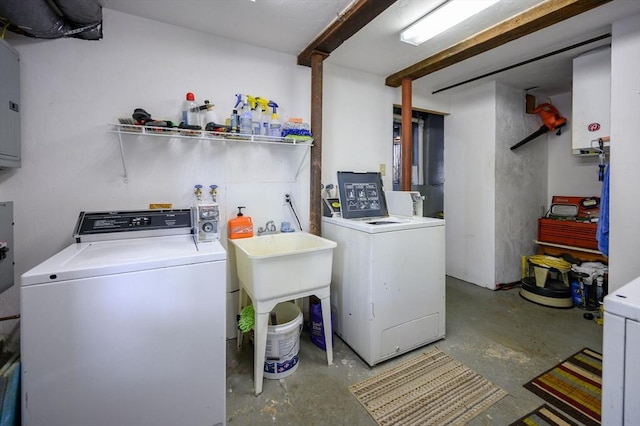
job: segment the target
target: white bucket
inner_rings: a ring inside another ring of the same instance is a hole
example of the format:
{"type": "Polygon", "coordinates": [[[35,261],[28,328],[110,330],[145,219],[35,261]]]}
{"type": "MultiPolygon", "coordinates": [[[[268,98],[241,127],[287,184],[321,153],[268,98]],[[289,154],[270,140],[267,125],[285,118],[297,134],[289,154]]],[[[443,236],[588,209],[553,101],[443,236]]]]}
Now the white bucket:
{"type": "Polygon", "coordinates": [[[277,324],[268,326],[265,361],[264,366],[264,377],[270,379],[278,379],[286,377],[296,371],[298,367],[298,362],[299,340],[302,329],[303,317],[299,307],[294,303],[288,302],[284,302],[276,305],[274,309],[277,324]]]}

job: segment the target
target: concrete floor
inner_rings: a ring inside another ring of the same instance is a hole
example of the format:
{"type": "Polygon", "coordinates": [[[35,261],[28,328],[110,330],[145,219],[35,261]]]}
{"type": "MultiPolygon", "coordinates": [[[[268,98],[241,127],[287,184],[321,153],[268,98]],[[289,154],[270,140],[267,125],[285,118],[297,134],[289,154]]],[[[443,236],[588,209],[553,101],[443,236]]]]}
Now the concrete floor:
{"type": "Polygon", "coordinates": [[[299,352],[300,362],[298,370],[286,378],[277,380],[264,380],[263,393],[257,397],[253,395],[253,347],[247,342],[239,353],[234,339],[227,342],[227,423],[237,425],[377,425],[371,416],[351,394],[348,387],[417,355],[427,348],[436,347],[507,391],[508,395],[471,421],[469,425],[507,425],[541,405],[545,401],[523,388],[523,384],[586,346],[602,353],[602,326],[583,318],[584,311],[577,309],[557,309],[540,306],[527,301],[519,296],[518,289],[492,291],[447,276],[446,310],[446,338],[371,368],[336,335],[333,365],[327,366],[325,353],[311,342],[307,330],[302,333],[299,352]]]}

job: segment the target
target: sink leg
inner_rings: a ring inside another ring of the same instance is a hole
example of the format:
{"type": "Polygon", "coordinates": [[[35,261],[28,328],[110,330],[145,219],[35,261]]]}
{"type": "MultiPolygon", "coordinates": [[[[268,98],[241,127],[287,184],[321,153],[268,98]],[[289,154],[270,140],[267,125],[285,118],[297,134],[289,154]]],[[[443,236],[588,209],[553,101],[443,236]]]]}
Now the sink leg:
{"type": "Polygon", "coordinates": [[[254,331],[254,387],[255,395],[257,396],[262,393],[263,381],[264,365],[266,353],[266,347],[269,312],[261,313],[256,312],[255,317],[256,317],[254,331]]]}
{"type": "Polygon", "coordinates": [[[332,334],[333,336],[332,327],[331,316],[330,297],[328,296],[321,299],[321,307],[323,319],[324,336],[325,340],[326,352],[328,365],[332,365],[333,361],[333,345],[332,334]]]}
{"type": "MultiPolygon", "coordinates": [[[[239,352],[242,348],[243,340],[244,333],[240,330],[238,326],[236,326],[237,336],[237,349],[239,352]]],[[[239,287],[238,298],[238,309],[237,314],[239,315],[243,307],[244,299],[242,286],[239,287]]]]}

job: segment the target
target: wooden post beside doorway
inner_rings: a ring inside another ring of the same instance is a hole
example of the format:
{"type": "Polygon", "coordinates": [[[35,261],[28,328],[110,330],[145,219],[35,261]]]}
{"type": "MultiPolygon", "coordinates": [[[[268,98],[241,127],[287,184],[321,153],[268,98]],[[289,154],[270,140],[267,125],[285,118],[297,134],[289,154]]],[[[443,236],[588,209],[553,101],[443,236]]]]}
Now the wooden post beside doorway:
{"type": "Polygon", "coordinates": [[[402,105],[401,142],[401,190],[406,191],[411,191],[412,163],[412,81],[409,77],[402,80],[402,105]]]}

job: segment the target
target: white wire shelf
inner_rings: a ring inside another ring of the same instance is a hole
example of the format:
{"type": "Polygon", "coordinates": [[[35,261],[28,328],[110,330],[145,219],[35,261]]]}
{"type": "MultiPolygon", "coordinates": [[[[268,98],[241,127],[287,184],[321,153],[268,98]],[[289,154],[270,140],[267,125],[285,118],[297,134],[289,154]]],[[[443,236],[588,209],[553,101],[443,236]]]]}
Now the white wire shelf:
{"type": "MultiPolygon", "coordinates": [[[[109,133],[117,133],[119,142],[124,176],[124,183],[128,182],[127,162],[126,161],[122,135],[168,138],[174,138],[194,140],[198,141],[205,140],[223,142],[228,148],[239,143],[244,144],[265,144],[274,146],[291,147],[305,147],[310,148],[313,144],[313,139],[304,140],[300,140],[292,138],[255,135],[248,135],[236,133],[215,132],[203,130],[194,130],[134,125],[130,124],[120,124],[110,123],[109,133]]],[[[307,156],[310,150],[306,149],[295,173],[295,178],[297,179],[307,156]]]]}
{"type": "Polygon", "coordinates": [[[289,146],[311,146],[313,143],[313,139],[303,140],[287,137],[277,137],[224,132],[217,132],[202,130],[194,130],[134,125],[130,124],[115,124],[111,123],[109,131],[113,133],[128,135],[174,138],[178,138],[194,140],[206,140],[231,142],[250,143],[273,144],[289,146]]]}

